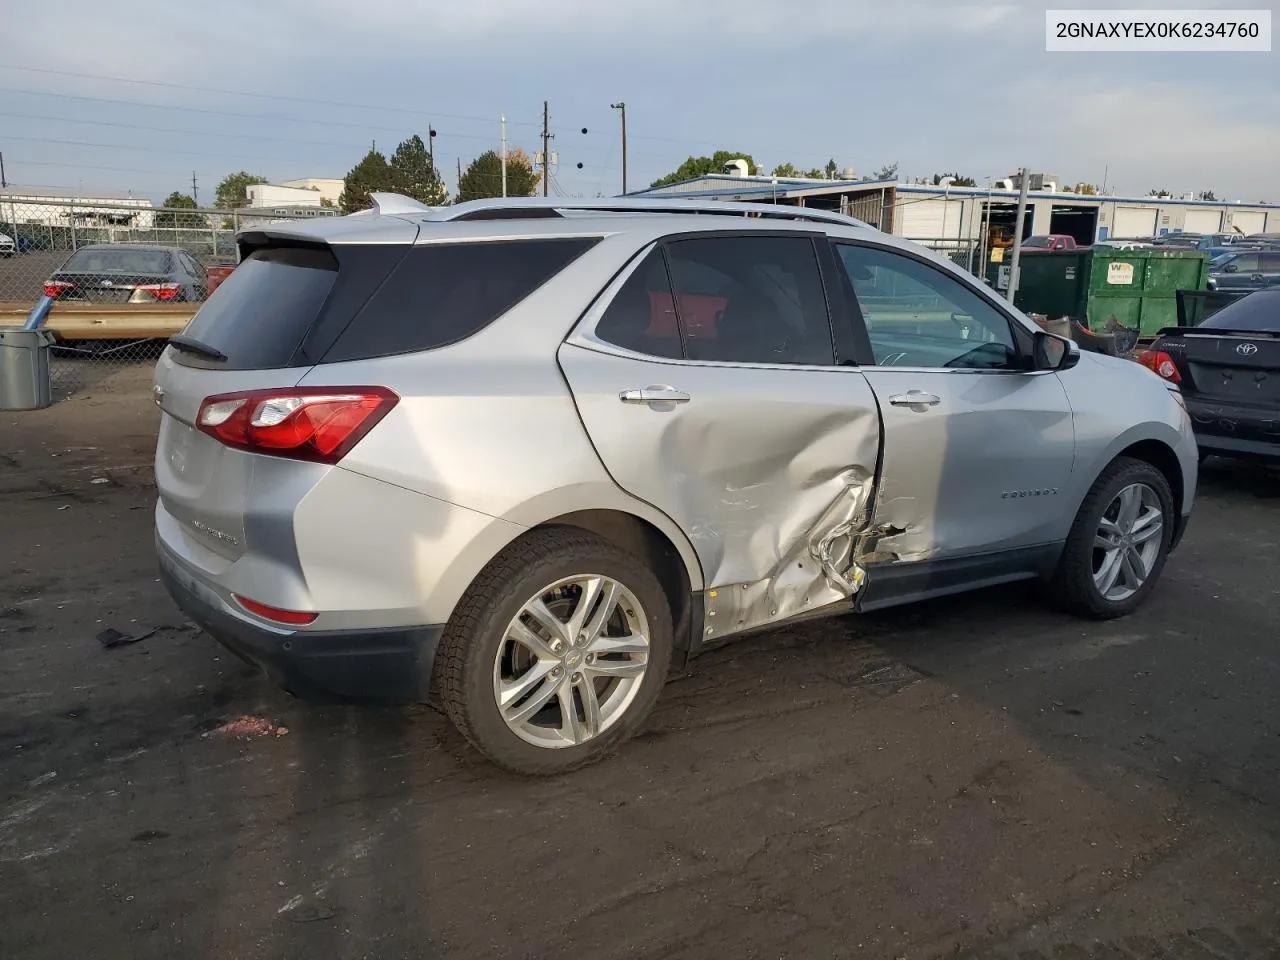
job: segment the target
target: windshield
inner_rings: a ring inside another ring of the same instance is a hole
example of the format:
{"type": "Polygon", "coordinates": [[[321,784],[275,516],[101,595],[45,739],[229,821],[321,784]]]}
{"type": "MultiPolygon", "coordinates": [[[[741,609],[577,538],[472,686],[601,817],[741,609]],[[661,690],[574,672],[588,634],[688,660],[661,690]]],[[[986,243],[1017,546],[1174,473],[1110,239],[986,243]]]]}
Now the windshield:
{"type": "Polygon", "coordinates": [[[1052,240],[1050,237],[1031,237],[1022,242],[1022,247],[1047,247],[1051,246],[1052,240]]]}
{"type": "Polygon", "coordinates": [[[1215,269],[1219,269],[1234,258],[1237,255],[1233,253],[1223,253],[1211,258],[1210,263],[1211,268],[1215,269]]]}
{"type": "Polygon", "coordinates": [[[61,271],[72,272],[143,274],[168,274],[170,267],[170,254],[164,250],[105,248],[88,247],[77,252],[62,266],[61,271]]]}
{"type": "Polygon", "coordinates": [[[1247,332],[1263,332],[1280,333],[1280,290],[1265,290],[1256,292],[1240,299],[1220,310],[1195,329],[1202,329],[1247,332]]]}

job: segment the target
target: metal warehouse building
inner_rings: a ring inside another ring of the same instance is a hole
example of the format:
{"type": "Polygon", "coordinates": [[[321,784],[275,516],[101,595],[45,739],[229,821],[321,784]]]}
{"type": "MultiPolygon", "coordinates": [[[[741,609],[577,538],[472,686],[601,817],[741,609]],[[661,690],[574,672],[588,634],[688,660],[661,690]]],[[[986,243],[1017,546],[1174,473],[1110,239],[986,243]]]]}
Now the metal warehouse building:
{"type": "MultiPolygon", "coordinates": [[[[922,186],[895,181],[779,179],[756,176],[709,175],[631,194],[642,196],[670,196],[791,204],[839,211],[863,220],[895,235],[923,241],[942,241],[961,245],[980,241],[986,224],[1012,232],[1016,217],[1017,191],[967,187],[922,186]]],[[[1028,215],[1024,222],[1024,236],[1052,233],[1069,234],[1083,244],[1097,240],[1147,237],[1179,232],[1251,234],[1280,231],[1280,204],[1258,204],[1149,197],[1133,198],[1035,191],[1028,194],[1028,215]]]]}

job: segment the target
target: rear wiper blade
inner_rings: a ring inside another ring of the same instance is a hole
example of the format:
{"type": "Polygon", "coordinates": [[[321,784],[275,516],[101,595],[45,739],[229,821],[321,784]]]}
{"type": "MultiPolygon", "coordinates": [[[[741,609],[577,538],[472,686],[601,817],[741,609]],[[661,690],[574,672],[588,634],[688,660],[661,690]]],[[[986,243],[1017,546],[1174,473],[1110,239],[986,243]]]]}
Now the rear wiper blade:
{"type": "Polygon", "coordinates": [[[167,342],[177,348],[219,362],[225,362],[228,358],[226,354],[196,339],[181,334],[177,334],[168,338],[167,342]]]}

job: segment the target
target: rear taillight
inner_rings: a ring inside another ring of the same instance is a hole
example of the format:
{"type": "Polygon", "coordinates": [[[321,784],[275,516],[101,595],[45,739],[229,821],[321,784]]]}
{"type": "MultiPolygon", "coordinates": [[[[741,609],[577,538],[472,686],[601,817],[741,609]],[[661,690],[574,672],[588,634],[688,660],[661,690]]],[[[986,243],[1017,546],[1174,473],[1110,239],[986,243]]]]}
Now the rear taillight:
{"type": "Polygon", "coordinates": [[[55,299],[64,292],[72,287],[73,283],[62,281],[50,280],[43,283],[43,292],[45,296],[55,299]]]}
{"type": "Polygon", "coordinates": [[[161,284],[155,284],[141,285],[135,288],[139,292],[150,294],[155,300],[166,301],[177,299],[181,291],[181,285],[174,283],[165,283],[161,284]]]}
{"type": "Polygon", "coordinates": [[[1181,375],[1175,363],[1170,355],[1162,351],[1152,350],[1145,350],[1138,358],[1140,363],[1167,381],[1177,384],[1181,382],[1181,375]]]}
{"type": "Polygon", "coordinates": [[[305,625],[314,622],[317,618],[318,614],[314,612],[292,611],[273,607],[244,597],[233,593],[234,598],[239,605],[249,612],[264,619],[283,624],[294,625],[305,625]]]}
{"type": "Polygon", "coordinates": [[[202,402],[197,418],[197,428],[228,446],[283,457],[333,464],[342,459],[398,402],[399,396],[382,387],[317,387],[251,391],[211,396],[202,402]]]}

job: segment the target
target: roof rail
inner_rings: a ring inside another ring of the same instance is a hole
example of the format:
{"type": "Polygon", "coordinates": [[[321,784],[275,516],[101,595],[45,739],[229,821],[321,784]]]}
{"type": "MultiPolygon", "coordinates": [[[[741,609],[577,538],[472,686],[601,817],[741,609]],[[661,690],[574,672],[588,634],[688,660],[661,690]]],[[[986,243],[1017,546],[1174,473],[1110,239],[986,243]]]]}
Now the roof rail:
{"type": "Polygon", "coordinates": [[[433,221],[450,221],[541,218],[559,215],[559,211],[572,211],[610,213],[658,213],[692,215],[711,215],[792,220],[874,229],[863,221],[834,212],[794,206],[717,200],[680,200],[619,197],[610,199],[584,200],[561,198],[497,198],[469,201],[453,206],[432,209],[427,218],[433,221]]]}

